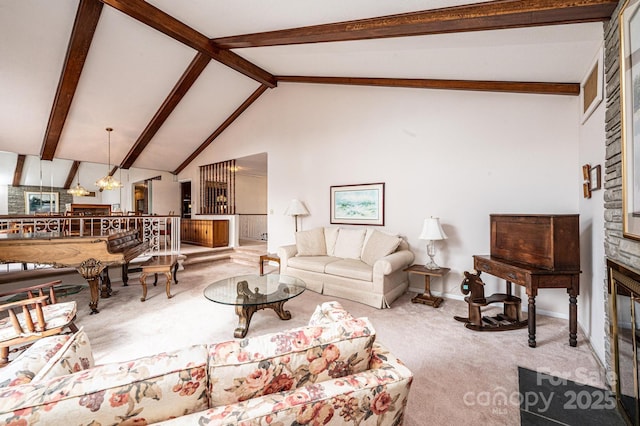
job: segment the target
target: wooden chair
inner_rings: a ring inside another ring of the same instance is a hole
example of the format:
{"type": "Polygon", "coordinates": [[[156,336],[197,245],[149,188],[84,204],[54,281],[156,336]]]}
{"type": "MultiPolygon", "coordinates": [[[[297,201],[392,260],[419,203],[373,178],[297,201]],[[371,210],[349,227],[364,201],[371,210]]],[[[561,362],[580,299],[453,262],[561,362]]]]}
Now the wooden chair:
{"type": "Polygon", "coordinates": [[[0,298],[5,299],[22,294],[27,294],[25,299],[0,303],[0,313],[3,317],[0,321],[0,367],[8,364],[9,352],[17,352],[39,339],[49,336],[62,333],[66,328],[73,332],[78,332],[77,328],[73,322],[76,316],[76,301],[56,303],[55,287],[62,282],[57,280],[47,283],[20,289],[0,294],[0,298]],[[17,348],[9,349],[18,345],[22,345],[17,348]]]}

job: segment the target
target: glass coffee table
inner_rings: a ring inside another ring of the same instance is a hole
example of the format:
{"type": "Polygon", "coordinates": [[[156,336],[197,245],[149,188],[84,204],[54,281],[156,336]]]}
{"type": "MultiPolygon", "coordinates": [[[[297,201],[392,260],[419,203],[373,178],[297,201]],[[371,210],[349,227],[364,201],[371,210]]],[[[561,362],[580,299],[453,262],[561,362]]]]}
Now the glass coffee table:
{"type": "Polygon", "coordinates": [[[303,293],[306,288],[304,281],[294,277],[276,274],[250,275],[237,276],[217,281],[204,288],[204,296],[208,299],[217,303],[235,306],[235,311],[239,318],[238,326],[233,334],[237,338],[243,338],[247,334],[252,315],[259,310],[269,308],[274,310],[282,320],[291,319],[291,313],[283,307],[285,302],[303,293]]]}

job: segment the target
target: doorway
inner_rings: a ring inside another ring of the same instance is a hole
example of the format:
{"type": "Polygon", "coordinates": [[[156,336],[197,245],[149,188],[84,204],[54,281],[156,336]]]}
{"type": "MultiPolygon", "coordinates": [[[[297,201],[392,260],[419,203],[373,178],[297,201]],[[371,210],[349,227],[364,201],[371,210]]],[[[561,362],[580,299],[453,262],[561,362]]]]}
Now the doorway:
{"type": "Polygon", "coordinates": [[[181,218],[185,218],[187,219],[191,218],[191,210],[192,206],[191,197],[191,182],[190,181],[186,182],[181,182],[181,218]]]}
{"type": "Polygon", "coordinates": [[[150,196],[149,186],[151,185],[151,181],[135,182],[134,185],[134,192],[133,209],[136,215],[144,215],[149,214],[150,196]]]}

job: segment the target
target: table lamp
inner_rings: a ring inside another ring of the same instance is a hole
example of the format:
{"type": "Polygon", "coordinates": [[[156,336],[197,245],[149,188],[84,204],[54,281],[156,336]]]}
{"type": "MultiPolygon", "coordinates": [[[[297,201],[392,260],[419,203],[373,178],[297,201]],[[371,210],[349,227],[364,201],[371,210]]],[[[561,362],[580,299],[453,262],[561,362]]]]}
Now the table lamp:
{"type": "Polygon", "coordinates": [[[440,267],[435,263],[434,258],[436,251],[435,241],[446,239],[447,237],[439,222],[439,218],[430,217],[424,220],[423,228],[419,238],[427,241],[427,252],[429,259],[425,265],[426,268],[431,270],[440,269],[440,267]]]}
{"type": "Polygon", "coordinates": [[[284,214],[294,217],[295,225],[295,232],[299,231],[298,230],[297,223],[297,216],[304,216],[309,215],[309,212],[302,202],[297,199],[292,199],[284,214]]]}

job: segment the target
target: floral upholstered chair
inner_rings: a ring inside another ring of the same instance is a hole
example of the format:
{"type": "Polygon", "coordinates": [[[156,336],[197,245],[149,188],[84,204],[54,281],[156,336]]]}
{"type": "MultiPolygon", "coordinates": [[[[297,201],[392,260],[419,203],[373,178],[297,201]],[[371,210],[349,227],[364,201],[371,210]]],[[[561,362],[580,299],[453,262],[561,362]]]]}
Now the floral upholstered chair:
{"type": "Polygon", "coordinates": [[[0,367],[8,363],[10,348],[15,347],[11,351],[17,351],[41,338],[62,333],[67,328],[73,332],[79,331],[73,322],[76,315],[76,301],[57,303],[55,292],[55,287],[61,283],[60,279],[47,283],[20,289],[0,294],[0,299],[9,301],[0,304],[0,328],[0,367]],[[20,299],[14,301],[12,297],[20,299]],[[24,294],[24,298],[18,296],[24,294]]]}

